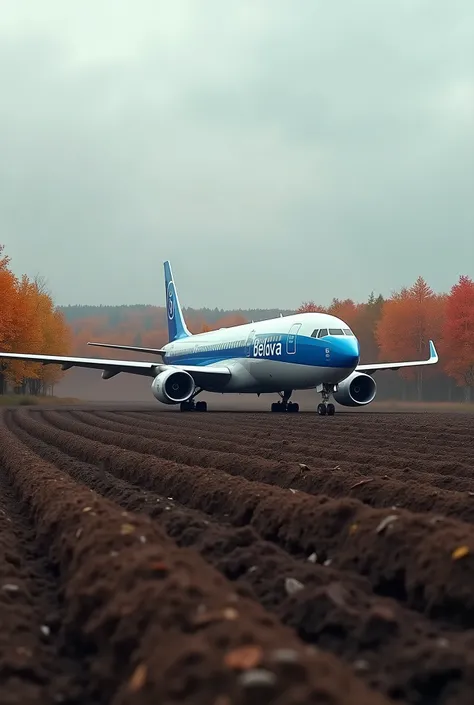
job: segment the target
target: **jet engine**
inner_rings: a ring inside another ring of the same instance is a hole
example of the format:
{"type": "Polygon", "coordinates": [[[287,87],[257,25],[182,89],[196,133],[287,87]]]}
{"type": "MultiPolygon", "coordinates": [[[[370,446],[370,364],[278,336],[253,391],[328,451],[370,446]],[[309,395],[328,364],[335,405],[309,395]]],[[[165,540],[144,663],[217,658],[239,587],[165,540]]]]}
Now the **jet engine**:
{"type": "Polygon", "coordinates": [[[350,376],[338,384],[338,391],[333,394],[335,401],[344,406],[359,406],[366,405],[373,401],[376,395],[376,382],[370,375],[354,371],[350,376]]]}
{"type": "Polygon", "coordinates": [[[183,370],[169,369],[158,374],[153,381],[151,386],[154,397],[161,402],[165,404],[177,404],[188,400],[193,394],[195,390],[195,383],[193,377],[187,372],[183,370]]]}

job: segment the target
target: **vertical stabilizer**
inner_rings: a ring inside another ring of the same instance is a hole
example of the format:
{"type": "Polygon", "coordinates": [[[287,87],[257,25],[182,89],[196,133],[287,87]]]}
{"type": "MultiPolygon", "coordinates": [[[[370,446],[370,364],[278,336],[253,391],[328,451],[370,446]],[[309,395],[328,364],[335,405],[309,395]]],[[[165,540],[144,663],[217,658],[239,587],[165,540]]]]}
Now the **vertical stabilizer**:
{"type": "Polygon", "coordinates": [[[165,260],[164,265],[165,279],[166,301],[167,318],[168,328],[169,342],[192,335],[187,328],[180,305],[175,284],[173,278],[170,262],[165,260]]]}

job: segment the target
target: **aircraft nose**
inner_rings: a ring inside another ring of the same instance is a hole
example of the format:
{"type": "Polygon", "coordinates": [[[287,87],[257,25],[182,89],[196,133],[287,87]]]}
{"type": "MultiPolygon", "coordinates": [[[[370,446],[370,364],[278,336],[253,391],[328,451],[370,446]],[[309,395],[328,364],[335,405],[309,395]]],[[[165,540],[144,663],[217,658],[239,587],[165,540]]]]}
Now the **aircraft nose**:
{"type": "Polygon", "coordinates": [[[360,350],[358,341],[356,337],[334,338],[331,341],[334,352],[338,359],[338,361],[341,367],[354,368],[359,363],[360,355],[360,350]]]}
{"type": "Polygon", "coordinates": [[[358,341],[356,337],[352,337],[346,339],[343,344],[344,346],[344,351],[343,353],[346,358],[348,367],[355,367],[359,363],[360,355],[360,350],[358,341]]]}

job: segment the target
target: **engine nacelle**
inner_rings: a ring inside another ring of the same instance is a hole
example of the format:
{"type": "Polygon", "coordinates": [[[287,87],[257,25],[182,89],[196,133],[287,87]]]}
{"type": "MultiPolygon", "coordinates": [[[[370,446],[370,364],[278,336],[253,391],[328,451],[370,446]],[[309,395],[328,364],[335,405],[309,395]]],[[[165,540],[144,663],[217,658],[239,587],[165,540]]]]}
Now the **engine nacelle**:
{"type": "Polygon", "coordinates": [[[359,406],[366,405],[373,401],[376,395],[376,381],[369,375],[354,371],[350,376],[338,384],[338,391],[333,394],[335,401],[344,406],[359,406]]]}
{"type": "Polygon", "coordinates": [[[152,393],[156,399],[165,404],[177,404],[188,400],[193,394],[195,390],[195,383],[193,378],[188,372],[181,370],[168,369],[156,376],[152,383],[152,393]]]}

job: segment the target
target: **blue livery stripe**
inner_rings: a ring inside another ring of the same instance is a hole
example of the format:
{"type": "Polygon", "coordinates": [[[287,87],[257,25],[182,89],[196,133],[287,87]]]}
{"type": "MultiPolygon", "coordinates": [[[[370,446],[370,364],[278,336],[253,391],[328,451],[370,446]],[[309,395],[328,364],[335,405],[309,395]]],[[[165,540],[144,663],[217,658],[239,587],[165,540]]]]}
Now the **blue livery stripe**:
{"type": "Polygon", "coordinates": [[[190,365],[209,365],[237,358],[270,360],[301,365],[337,368],[346,368],[355,366],[359,360],[359,346],[356,337],[330,336],[320,339],[300,335],[278,334],[258,334],[247,344],[246,340],[236,341],[183,343],[183,345],[177,345],[177,349],[166,353],[165,362],[169,364],[190,365]]]}

